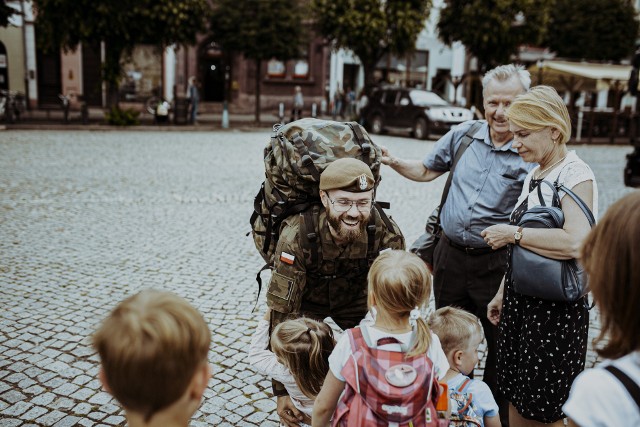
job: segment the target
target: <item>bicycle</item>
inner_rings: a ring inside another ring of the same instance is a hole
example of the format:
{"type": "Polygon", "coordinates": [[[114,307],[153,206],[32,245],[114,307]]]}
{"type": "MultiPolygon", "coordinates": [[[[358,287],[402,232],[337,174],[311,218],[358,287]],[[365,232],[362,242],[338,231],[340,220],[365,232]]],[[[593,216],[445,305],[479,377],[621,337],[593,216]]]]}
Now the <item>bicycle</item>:
{"type": "Polygon", "coordinates": [[[20,115],[26,110],[26,101],[25,96],[21,93],[16,91],[0,90],[0,116],[6,123],[14,123],[20,120],[20,115]]]}

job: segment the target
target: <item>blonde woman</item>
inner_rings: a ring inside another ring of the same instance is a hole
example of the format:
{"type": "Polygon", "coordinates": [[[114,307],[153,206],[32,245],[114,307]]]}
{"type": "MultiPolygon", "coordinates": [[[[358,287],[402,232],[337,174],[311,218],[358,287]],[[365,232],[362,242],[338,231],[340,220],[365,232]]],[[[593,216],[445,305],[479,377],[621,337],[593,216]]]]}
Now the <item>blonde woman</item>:
{"type": "MultiPolygon", "coordinates": [[[[509,402],[509,421],[511,427],[545,425],[563,426],[562,404],[566,401],[573,380],[583,370],[586,356],[589,316],[584,297],[573,303],[550,301],[522,295],[514,290],[511,275],[513,266],[509,263],[502,285],[487,309],[488,320],[499,326],[498,351],[498,386],[509,402]]],[[[526,177],[522,193],[511,216],[511,223],[490,226],[481,233],[488,245],[495,249],[516,244],[541,255],[555,259],[578,258],[580,245],[591,229],[584,213],[571,197],[559,190],[565,221],[563,229],[545,229],[523,228],[516,225],[526,210],[542,204],[536,191],[542,180],[560,184],[571,190],[582,199],[597,217],[598,196],[595,178],[589,166],[565,146],[571,135],[571,122],[566,106],[553,87],[538,86],[516,98],[507,111],[510,130],[514,135],[513,146],[525,161],[539,164],[526,177]]],[[[546,205],[551,205],[552,191],[544,184],[542,192],[546,205]]]]}

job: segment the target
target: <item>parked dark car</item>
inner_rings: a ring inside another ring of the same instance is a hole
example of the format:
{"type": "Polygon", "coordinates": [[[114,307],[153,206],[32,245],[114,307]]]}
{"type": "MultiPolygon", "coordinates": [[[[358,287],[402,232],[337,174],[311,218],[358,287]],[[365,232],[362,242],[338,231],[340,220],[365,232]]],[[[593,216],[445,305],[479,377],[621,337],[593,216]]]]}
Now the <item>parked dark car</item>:
{"type": "Polygon", "coordinates": [[[431,133],[446,133],[454,126],[465,121],[473,119],[473,113],[468,109],[454,106],[432,92],[419,89],[391,87],[374,88],[366,106],[362,110],[361,115],[367,129],[372,133],[379,134],[388,130],[407,131],[414,137],[420,139],[427,139],[431,133]]]}

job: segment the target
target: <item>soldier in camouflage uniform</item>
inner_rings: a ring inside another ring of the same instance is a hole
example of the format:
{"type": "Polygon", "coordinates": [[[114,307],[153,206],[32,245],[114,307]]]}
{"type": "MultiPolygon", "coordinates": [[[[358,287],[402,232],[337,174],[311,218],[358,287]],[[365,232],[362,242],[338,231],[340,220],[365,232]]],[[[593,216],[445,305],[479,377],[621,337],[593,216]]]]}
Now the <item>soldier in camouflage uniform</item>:
{"type": "MultiPolygon", "coordinates": [[[[274,268],[267,292],[267,303],[271,310],[271,328],[289,318],[305,316],[320,320],[331,317],[341,329],[356,327],[367,311],[367,276],[372,256],[386,249],[405,249],[405,241],[396,223],[389,219],[389,224],[385,223],[376,209],[372,209],[375,181],[372,172],[364,162],[351,158],[337,159],[325,169],[320,178],[320,196],[324,210],[318,208],[317,223],[317,240],[313,243],[309,242],[309,230],[315,229],[304,222],[310,217],[304,214],[295,215],[286,219],[283,224],[275,254],[274,268]],[[372,252],[367,229],[371,217],[375,226],[375,241],[372,252]],[[312,250],[311,244],[317,245],[317,250],[312,250]]],[[[298,425],[295,416],[298,412],[287,397],[283,387],[274,384],[274,391],[278,397],[278,413],[284,426],[298,425]]]]}

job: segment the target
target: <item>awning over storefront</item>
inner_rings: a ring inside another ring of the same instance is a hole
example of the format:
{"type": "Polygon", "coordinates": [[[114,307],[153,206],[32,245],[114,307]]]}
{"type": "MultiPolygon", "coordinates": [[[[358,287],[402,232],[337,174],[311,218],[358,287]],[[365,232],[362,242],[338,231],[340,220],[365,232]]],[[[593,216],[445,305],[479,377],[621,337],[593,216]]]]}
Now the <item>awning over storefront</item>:
{"type": "Polygon", "coordinates": [[[528,68],[532,76],[533,84],[543,84],[550,85],[559,90],[578,91],[626,90],[631,69],[631,65],[619,65],[579,62],[574,62],[554,60],[547,60],[528,68]]]}

